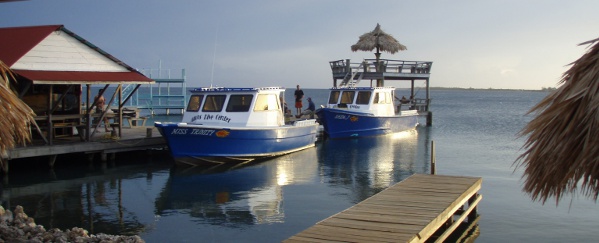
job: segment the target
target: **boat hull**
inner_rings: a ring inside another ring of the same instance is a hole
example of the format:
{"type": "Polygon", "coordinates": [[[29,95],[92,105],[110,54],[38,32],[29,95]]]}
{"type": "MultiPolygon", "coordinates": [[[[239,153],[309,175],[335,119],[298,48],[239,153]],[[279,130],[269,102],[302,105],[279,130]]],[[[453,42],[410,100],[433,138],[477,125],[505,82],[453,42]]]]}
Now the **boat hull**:
{"type": "Polygon", "coordinates": [[[193,164],[195,160],[206,162],[243,162],[266,157],[277,156],[305,149],[314,146],[317,138],[318,123],[313,122],[309,125],[299,126],[290,125],[278,127],[244,128],[221,128],[197,125],[188,125],[184,123],[156,123],[155,125],[167,142],[171,154],[176,161],[185,164],[193,164]]]}
{"type": "Polygon", "coordinates": [[[346,110],[331,108],[321,108],[315,112],[318,115],[319,121],[323,126],[325,134],[329,138],[335,139],[344,138],[352,138],[373,136],[377,136],[392,133],[400,132],[413,129],[418,125],[418,114],[389,116],[374,116],[370,114],[366,114],[359,112],[354,112],[346,110]]]}

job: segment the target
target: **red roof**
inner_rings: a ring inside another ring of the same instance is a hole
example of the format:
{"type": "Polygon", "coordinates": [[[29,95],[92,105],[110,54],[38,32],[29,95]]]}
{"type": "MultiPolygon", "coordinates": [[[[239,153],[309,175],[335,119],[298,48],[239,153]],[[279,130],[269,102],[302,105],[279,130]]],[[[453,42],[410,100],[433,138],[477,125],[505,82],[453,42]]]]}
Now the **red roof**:
{"type": "Polygon", "coordinates": [[[35,83],[113,83],[148,83],[153,81],[126,64],[87,41],[81,37],[68,30],[62,25],[48,25],[44,26],[12,27],[4,28],[0,28],[0,60],[10,67],[42,41],[55,31],[63,31],[116,63],[126,68],[130,72],[107,72],[85,71],[71,71],[67,70],[61,71],[29,70],[18,70],[12,69],[12,71],[22,76],[31,80],[35,83]]]}

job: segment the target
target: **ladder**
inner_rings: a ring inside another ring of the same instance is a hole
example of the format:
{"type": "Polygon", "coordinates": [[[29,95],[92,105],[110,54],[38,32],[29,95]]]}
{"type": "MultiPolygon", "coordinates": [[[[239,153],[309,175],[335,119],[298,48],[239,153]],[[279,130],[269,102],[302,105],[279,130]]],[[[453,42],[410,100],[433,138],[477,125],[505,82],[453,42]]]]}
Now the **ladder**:
{"type": "Polygon", "coordinates": [[[346,73],[346,75],[340,85],[342,87],[346,87],[344,86],[351,87],[355,87],[361,80],[363,76],[364,72],[360,72],[360,70],[366,66],[363,65],[367,62],[364,61],[362,62],[361,62],[359,66],[351,71],[351,72],[346,73]],[[355,76],[359,73],[358,79],[356,80],[355,81],[355,76]]]}

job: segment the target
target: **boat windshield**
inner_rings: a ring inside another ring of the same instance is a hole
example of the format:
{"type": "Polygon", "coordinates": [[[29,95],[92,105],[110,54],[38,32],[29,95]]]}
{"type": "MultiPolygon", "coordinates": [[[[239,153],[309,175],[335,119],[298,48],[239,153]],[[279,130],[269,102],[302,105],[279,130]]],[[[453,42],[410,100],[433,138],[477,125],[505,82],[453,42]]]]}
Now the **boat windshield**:
{"type": "Polygon", "coordinates": [[[354,99],[355,93],[355,91],[343,91],[341,95],[341,104],[352,104],[354,99]]]}
{"type": "Polygon", "coordinates": [[[337,104],[339,99],[340,91],[331,91],[329,98],[328,104],[337,104]]]}
{"type": "Polygon", "coordinates": [[[223,108],[226,97],[226,95],[207,95],[206,100],[202,109],[203,112],[221,112],[223,108]]]}
{"type": "Polygon", "coordinates": [[[370,91],[359,91],[357,96],[356,103],[357,104],[365,104],[363,105],[369,104],[369,103],[371,96],[372,92],[370,91]]]}
{"type": "Polygon", "coordinates": [[[249,94],[251,95],[231,95],[228,102],[226,110],[228,112],[245,112],[249,111],[250,107],[253,97],[253,95],[249,94]]]}
{"type": "Polygon", "coordinates": [[[197,112],[201,106],[202,98],[203,100],[203,95],[192,95],[190,98],[186,111],[195,112],[197,112]]]}

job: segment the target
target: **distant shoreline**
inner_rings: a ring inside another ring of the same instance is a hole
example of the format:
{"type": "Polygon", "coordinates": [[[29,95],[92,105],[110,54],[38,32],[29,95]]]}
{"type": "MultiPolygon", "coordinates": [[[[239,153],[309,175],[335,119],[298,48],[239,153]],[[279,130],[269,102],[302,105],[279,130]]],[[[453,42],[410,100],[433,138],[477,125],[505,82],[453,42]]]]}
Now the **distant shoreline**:
{"type": "Polygon", "coordinates": [[[556,90],[556,88],[548,88],[544,87],[541,89],[534,90],[526,89],[501,89],[489,88],[485,89],[481,88],[468,88],[450,87],[430,87],[430,90],[469,90],[478,91],[482,90],[493,91],[533,91],[546,92],[556,90]]]}
{"type": "MultiPolygon", "coordinates": [[[[531,90],[533,89],[504,89],[486,88],[488,89],[480,88],[469,88],[449,87],[430,87],[430,90],[464,90],[469,91],[467,90],[474,91],[528,91],[547,92],[556,90],[556,88],[548,88],[544,87],[541,89],[531,90]]],[[[303,88],[306,89],[322,89],[326,90],[329,88],[303,88]]],[[[400,89],[404,89],[409,90],[409,88],[397,88],[400,89]]]]}

